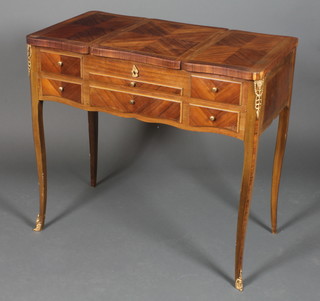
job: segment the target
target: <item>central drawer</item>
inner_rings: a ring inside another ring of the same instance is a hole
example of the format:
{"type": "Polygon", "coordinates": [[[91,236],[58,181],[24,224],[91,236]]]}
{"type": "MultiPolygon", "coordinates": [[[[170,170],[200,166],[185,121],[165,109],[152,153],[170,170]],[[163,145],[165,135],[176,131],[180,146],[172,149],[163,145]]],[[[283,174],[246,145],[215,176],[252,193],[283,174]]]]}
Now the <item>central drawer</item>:
{"type": "Polygon", "coordinates": [[[176,101],[167,100],[149,97],[141,96],[133,94],[120,92],[101,88],[96,88],[90,87],[90,105],[92,106],[106,109],[115,113],[126,113],[137,114],[141,116],[152,118],[163,119],[180,122],[181,118],[181,103],[176,101]]]}
{"type": "Polygon", "coordinates": [[[91,55],[84,58],[84,69],[87,77],[90,81],[101,82],[114,85],[118,85],[124,87],[135,87],[138,89],[152,91],[159,91],[159,92],[173,95],[186,95],[190,89],[190,74],[182,70],[175,70],[132,61],[126,61],[124,60],[107,58],[91,55]]]}
{"type": "Polygon", "coordinates": [[[133,79],[127,79],[111,76],[94,74],[90,74],[89,79],[95,81],[101,82],[109,84],[118,85],[124,87],[128,87],[145,90],[150,91],[156,91],[165,93],[170,94],[178,95],[182,95],[182,88],[180,88],[169,86],[151,83],[145,82],[139,80],[133,79]]]}

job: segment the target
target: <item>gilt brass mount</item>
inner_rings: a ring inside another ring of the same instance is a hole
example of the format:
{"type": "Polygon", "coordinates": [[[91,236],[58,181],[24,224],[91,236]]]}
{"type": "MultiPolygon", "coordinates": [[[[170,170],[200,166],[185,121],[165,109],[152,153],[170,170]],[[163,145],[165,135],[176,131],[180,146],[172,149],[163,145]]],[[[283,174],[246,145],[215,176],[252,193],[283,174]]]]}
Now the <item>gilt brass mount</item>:
{"type": "Polygon", "coordinates": [[[28,74],[30,77],[31,69],[31,61],[32,53],[32,49],[30,44],[28,44],[27,47],[27,58],[28,70],[28,74]]]}
{"type": "Polygon", "coordinates": [[[131,73],[133,75],[131,76],[135,78],[139,77],[139,71],[136,65],[133,65],[131,73]]]}
{"type": "Polygon", "coordinates": [[[254,82],[254,89],[256,97],[255,98],[255,106],[257,119],[259,119],[260,111],[262,106],[262,102],[263,90],[264,80],[257,80],[255,81],[254,82]]]}
{"type": "Polygon", "coordinates": [[[40,215],[38,215],[36,221],[36,225],[34,229],[32,229],[36,232],[38,232],[42,230],[42,222],[40,220],[40,215]]]}
{"type": "Polygon", "coordinates": [[[235,288],[240,291],[242,292],[243,290],[243,282],[242,275],[242,271],[241,269],[239,277],[236,279],[235,284],[235,288]]]}

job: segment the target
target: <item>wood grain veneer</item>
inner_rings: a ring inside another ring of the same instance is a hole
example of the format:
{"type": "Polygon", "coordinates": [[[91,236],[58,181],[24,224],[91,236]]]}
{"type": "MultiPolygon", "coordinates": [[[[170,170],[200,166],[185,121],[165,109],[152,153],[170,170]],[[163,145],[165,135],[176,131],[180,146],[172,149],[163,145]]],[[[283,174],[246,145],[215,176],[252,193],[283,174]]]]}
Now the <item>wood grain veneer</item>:
{"type": "Polygon", "coordinates": [[[160,92],[177,95],[182,95],[182,88],[172,87],[165,86],[160,84],[156,85],[153,83],[143,82],[139,80],[131,79],[125,79],[117,77],[103,75],[93,74],[89,74],[89,79],[93,81],[100,82],[127,87],[135,88],[139,90],[159,91],[160,92]]]}
{"type": "Polygon", "coordinates": [[[100,107],[109,108],[117,112],[126,113],[132,113],[137,114],[148,117],[153,118],[167,119],[180,122],[180,118],[181,104],[177,102],[145,97],[132,94],[112,91],[104,89],[91,88],[90,93],[91,105],[95,107],[100,107]]]}
{"type": "Polygon", "coordinates": [[[81,103],[81,86],[77,84],[60,81],[44,78],[42,80],[42,94],[44,98],[47,96],[54,96],[68,99],[77,102],[81,103]]]}
{"type": "Polygon", "coordinates": [[[60,53],[55,53],[41,52],[41,70],[45,72],[50,72],[58,74],[69,75],[79,77],[81,77],[80,69],[81,67],[80,62],[80,58],[76,57],[69,56],[58,54],[60,53]]]}
{"type": "Polygon", "coordinates": [[[191,78],[191,96],[195,98],[201,98],[199,99],[209,100],[213,101],[239,105],[241,98],[241,83],[239,82],[229,81],[218,79],[209,78],[201,76],[196,76],[194,74],[191,78]]]}
{"type": "Polygon", "coordinates": [[[175,69],[182,69],[193,72],[198,72],[230,76],[252,80],[262,78],[280,60],[297,46],[297,39],[292,37],[269,35],[227,29],[223,28],[202,26],[143,18],[123,16],[100,12],[89,12],[27,36],[27,42],[32,45],[52,48],[86,54],[91,53],[95,55],[139,62],[175,69]]]}
{"type": "Polygon", "coordinates": [[[215,127],[230,130],[236,132],[238,131],[238,125],[239,113],[218,110],[208,107],[204,107],[193,105],[191,105],[189,109],[190,110],[189,115],[190,123],[189,121],[190,126],[201,127],[215,127]]]}

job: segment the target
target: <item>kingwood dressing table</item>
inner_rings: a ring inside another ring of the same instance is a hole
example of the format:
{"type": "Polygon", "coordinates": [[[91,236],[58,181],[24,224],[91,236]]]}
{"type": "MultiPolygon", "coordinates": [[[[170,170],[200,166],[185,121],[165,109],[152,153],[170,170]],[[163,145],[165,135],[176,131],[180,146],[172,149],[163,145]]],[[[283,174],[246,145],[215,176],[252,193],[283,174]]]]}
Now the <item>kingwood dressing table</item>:
{"type": "Polygon", "coordinates": [[[153,19],[124,16],[95,11],[91,11],[27,36],[28,50],[28,68],[31,84],[33,129],[39,180],[40,196],[40,209],[36,224],[35,231],[43,230],[45,220],[47,189],[46,161],[43,122],[43,101],[55,101],[88,111],[91,185],[96,186],[98,131],[98,112],[104,112],[123,117],[131,117],[147,122],[161,123],[187,130],[224,134],[244,141],[244,157],[242,182],[239,206],[236,242],[235,269],[235,286],[239,291],[243,290],[242,267],[245,236],[255,173],[259,136],[278,115],[279,121],[272,180],[271,212],[272,232],[276,233],[277,221],[277,203],[281,170],[285,148],[288,125],[297,38],[271,35],[218,28],[185,24],[153,19]]]}

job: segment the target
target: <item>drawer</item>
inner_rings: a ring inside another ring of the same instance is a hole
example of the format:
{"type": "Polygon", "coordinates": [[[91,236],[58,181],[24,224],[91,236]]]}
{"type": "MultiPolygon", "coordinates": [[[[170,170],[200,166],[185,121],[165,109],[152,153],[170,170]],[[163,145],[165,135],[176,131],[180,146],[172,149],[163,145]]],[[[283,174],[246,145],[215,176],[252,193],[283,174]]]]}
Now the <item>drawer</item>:
{"type": "Polygon", "coordinates": [[[130,87],[152,91],[157,91],[170,94],[178,95],[182,95],[182,89],[180,88],[173,87],[143,82],[135,80],[129,80],[121,78],[109,76],[105,76],[94,74],[90,74],[90,80],[92,80],[106,83],[118,85],[126,87],[130,87]]]}
{"type": "Polygon", "coordinates": [[[90,103],[92,106],[104,108],[115,111],[113,112],[138,114],[141,116],[153,118],[165,119],[180,122],[181,106],[180,102],[175,102],[173,101],[147,97],[126,93],[111,91],[106,89],[94,88],[90,88],[90,103]]]}
{"type": "Polygon", "coordinates": [[[76,102],[81,103],[81,85],[72,83],[65,82],[54,80],[43,78],[42,81],[42,95],[45,96],[53,96],[65,98],[76,102]]]}
{"type": "Polygon", "coordinates": [[[131,81],[147,83],[155,85],[175,88],[168,93],[183,93],[184,89],[189,87],[190,83],[190,75],[184,71],[158,67],[151,65],[129,61],[99,57],[92,55],[85,58],[85,70],[91,75],[99,74],[100,75],[125,79],[131,81]]]}
{"type": "Polygon", "coordinates": [[[40,58],[41,62],[41,71],[54,73],[58,74],[69,75],[79,77],[81,76],[80,67],[80,58],[78,57],[74,57],[65,55],[61,55],[57,53],[41,52],[40,58]]]}
{"type": "Polygon", "coordinates": [[[234,132],[238,132],[239,118],[239,112],[233,112],[225,111],[213,108],[206,107],[194,105],[189,105],[189,125],[195,127],[214,127],[229,130],[234,132]]]}
{"type": "Polygon", "coordinates": [[[195,76],[192,76],[191,81],[191,97],[198,98],[211,101],[226,103],[231,104],[240,105],[241,95],[241,82],[228,81],[217,79],[208,78],[195,76]]]}

